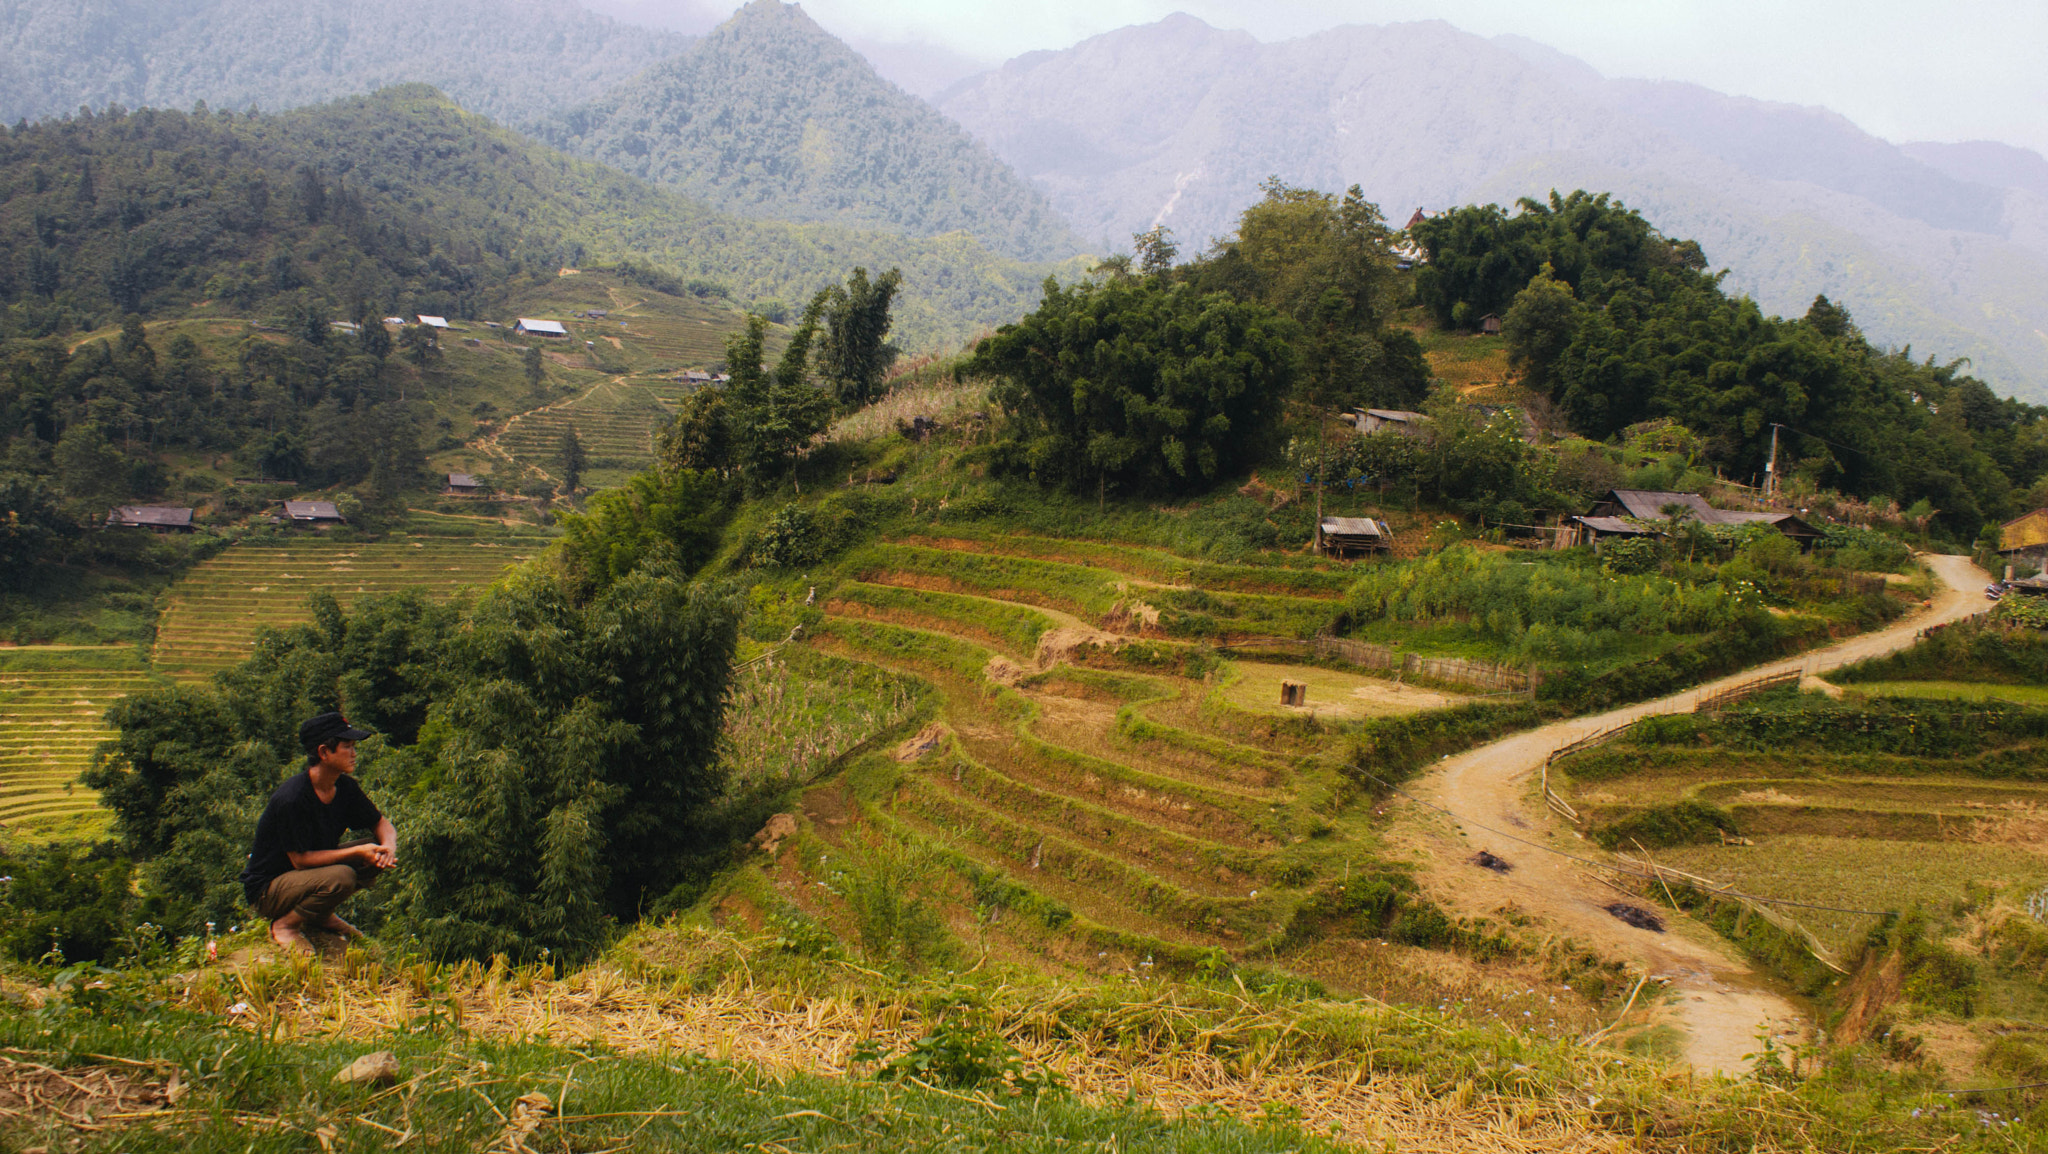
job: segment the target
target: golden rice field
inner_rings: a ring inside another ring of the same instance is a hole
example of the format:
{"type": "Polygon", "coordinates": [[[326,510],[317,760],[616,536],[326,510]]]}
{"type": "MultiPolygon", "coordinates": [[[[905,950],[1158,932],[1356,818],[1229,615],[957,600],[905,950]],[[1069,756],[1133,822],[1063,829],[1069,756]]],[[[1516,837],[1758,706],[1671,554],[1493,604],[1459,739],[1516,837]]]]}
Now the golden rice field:
{"type": "Polygon", "coordinates": [[[313,537],[281,542],[241,543],[196,566],[171,589],[151,659],[156,671],[181,680],[197,680],[246,659],[262,626],[290,626],[310,619],[308,597],[317,590],[329,590],[345,607],[360,596],[420,588],[438,600],[488,585],[512,566],[537,554],[547,541],[538,536],[525,538],[412,537],[371,543],[331,541],[313,537]]]}
{"type": "Polygon", "coordinates": [[[77,774],[88,765],[97,743],[113,735],[103,721],[107,708],[122,695],[159,684],[130,646],[29,646],[0,649],[0,838],[10,839],[86,831],[100,822],[93,792],[76,784],[77,774]]]}

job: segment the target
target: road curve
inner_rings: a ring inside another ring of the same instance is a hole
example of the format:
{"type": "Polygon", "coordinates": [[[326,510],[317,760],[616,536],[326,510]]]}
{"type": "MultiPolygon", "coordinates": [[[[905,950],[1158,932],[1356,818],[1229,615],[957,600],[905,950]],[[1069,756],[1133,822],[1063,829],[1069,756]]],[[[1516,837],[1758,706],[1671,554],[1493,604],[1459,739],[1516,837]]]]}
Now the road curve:
{"type": "Polygon", "coordinates": [[[1989,611],[1982,589],[1992,579],[1966,557],[1929,555],[1921,558],[1948,587],[1924,608],[1891,626],[1795,657],[1764,664],[1666,698],[1546,725],[1443,760],[1410,788],[1413,794],[1458,816],[1458,831],[1427,819],[1431,889],[1470,913],[1489,914],[1507,905],[1545,921],[1608,957],[1629,959],[1670,984],[1654,1015],[1683,1034],[1683,1055],[1698,1070],[1739,1075],[1762,1033],[1804,1032],[1804,1018],[1796,1006],[1764,982],[1728,943],[1688,919],[1675,919],[1668,934],[1628,927],[1601,908],[1618,896],[1582,867],[1564,858],[1488,834],[1481,825],[1585,856],[1600,853],[1560,822],[1533,792],[1531,779],[1554,748],[1646,716],[1690,711],[1700,697],[1764,676],[1795,671],[1813,674],[1910,646],[1922,629],[1989,611]],[[1464,863],[1476,848],[1485,848],[1515,863],[1513,872],[1501,876],[1464,863]]]}

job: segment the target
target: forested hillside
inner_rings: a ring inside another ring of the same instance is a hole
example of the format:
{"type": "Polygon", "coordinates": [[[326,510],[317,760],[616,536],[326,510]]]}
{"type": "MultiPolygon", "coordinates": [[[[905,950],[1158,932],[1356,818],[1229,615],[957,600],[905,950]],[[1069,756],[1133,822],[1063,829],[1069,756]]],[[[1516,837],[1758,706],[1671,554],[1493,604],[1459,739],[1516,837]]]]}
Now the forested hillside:
{"type": "Polygon", "coordinates": [[[910,348],[952,343],[1028,309],[1046,269],[1003,261],[961,235],[922,240],[836,227],[738,220],[604,167],[567,158],[467,113],[425,86],[402,86],[379,94],[277,115],[156,111],[86,116],[17,129],[0,144],[0,289],[12,334],[40,336],[66,326],[96,328],[134,310],[148,315],[202,307],[233,314],[314,308],[332,320],[426,311],[463,317],[508,298],[520,277],[551,279],[562,265],[630,257],[663,266],[680,286],[742,302],[801,301],[857,264],[904,271],[897,333],[910,348]]]}
{"type": "Polygon", "coordinates": [[[201,101],[217,108],[289,108],[406,82],[433,83],[468,108],[508,123],[525,124],[608,89],[689,44],[688,36],[618,23],[575,6],[530,0],[479,0],[430,15],[397,0],[352,0],[345,4],[302,4],[281,0],[4,0],[0,13],[0,123],[117,105],[186,109],[201,101]]]}
{"type": "Polygon", "coordinates": [[[545,133],[559,145],[730,211],[786,221],[829,221],[927,236],[966,231],[994,250],[1020,259],[1057,259],[1079,252],[1083,246],[1041,196],[977,141],[928,105],[881,79],[861,56],[816,25],[799,7],[774,0],[754,0],[709,36],[607,96],[562,118],[545,133]]]}
{"type": "Polygon", "coordinates": [[[1183,15],[1094,37],[1059,52],[1033,53],[955,86],[935,102],[1046,192],[1085,237],[1116,239],[1162,222],[1192,245],[1220,235],[1267,176],[1328,189],[1356,182],[1400,224],[1411,212],[1588,187],[1610,191],[1678,235],[1698,240],[1712,268],[1730,270],[1729,288],[1754,296],[1766,311],[1792,315],[1821,293],[1853,310],[1874,342],[1949,359],[1965,356],[1997,389],[2036,400],[2048,394],[2048,242],[2039,193],[1978,182],[2025,180],[2026,166],[2009,163],[1933,165],[1826,112],[1724,96],[1695,87],[1609,80],[1580,62],[1516,37],[1490,41],[1440,22],[1347,26],[1272,44],[1183,15]]]}
{"type": "Polygon", "coordinates": [[[1643,421],[1671,421],[1699,436],[1699,456],[1733,477],[1759,479],[1775,443],[1781,472],[1810,486],[1923,509],[1961,539],[2048,498],[2048,409],[1998,397],[1981,379],[1872,345],[1849,312],[1822,295],[1797,320],[1768,316],[1749,298],[1726,293],[1720,276],[1708,274],[1697,242],[1665,238],[1641,215],[1601,195],[1576,192],[1506,208],[1496,205],[1464,207],[1418,224],[1412,231],[1431,258],[1415,277],[1416,299],[1444,327],[1472,331],[1487,314],[1500,316],[1509,356],[1529,388],[1547,397],[1577,434],[1608,440],[1643,421]]]}

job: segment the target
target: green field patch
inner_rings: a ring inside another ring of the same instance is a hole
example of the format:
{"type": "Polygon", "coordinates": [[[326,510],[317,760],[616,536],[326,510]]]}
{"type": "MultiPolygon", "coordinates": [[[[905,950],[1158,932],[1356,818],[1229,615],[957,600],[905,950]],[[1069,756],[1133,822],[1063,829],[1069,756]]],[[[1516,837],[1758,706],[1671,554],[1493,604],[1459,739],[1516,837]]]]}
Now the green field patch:
{"type": "Polygon", "coordinates": [[[1401,715],[1464,704],[1470,697],[1408,686],[1390,679],[1376,678],[1318,667],[1246,661],[1230,661],[1222,693],[1238,709],[1281,716],[1308,716],[1356,719],[1401,715]],[[1306,686],[1306,705],[1281,705],[1281,687],[1288,681],[1306,686]]]}
{"type": "Polygon", "coordinates": [[[846,558],[845,571],[865,581],[911,588],[976,595],[1064,611],[1099,621],[1124,600],[1118,588],[1123,576],[1111,570],[997,555],[965,553],[886,543],[865,547],[846,558]]]}
{"type": "MultiPolygon", "coordinates": [[[[1658,862],[1714,878],[1744,892],[1818,905],[1875,910],[1903,910],[1916,905],[1944,910],[1967,897],[1972,885],[1992,884],[2032,889],[2048,884],[2048,856],[2017,851],[2009,845],[1955,841],[1915,842],[1908,847],[1873,839],[1796,833],[1758,839],[1754,846],[1701,845],[1660,850],[1655,856],[1658,862]]],[[[1810,910],[1787,910],[1839,954],[1850,956],[1875,922],[1870,916],[1810,910]]]]}
{"type": "Polygon", "coordinates": [[[1931,681],[1867,681],[1845,682],[1842,687],[1852,692],[1884,697],[1948,700],[2008,702],[2027,705],[2048,705],[2048,686],[2016,685],[1975,682],[1931,681]]]}
{"type": "Polygon", "coordinates": [[[921,779],[930,786],[969,797],[981,805],[1102,853],[1129,859],[1191,891],[1217,896],[1257,887],[1258,870],[1264,855],[1178,833],[1066,794],[1055,794],[1014,780],[959,752],[952,757],[929,768],[921,779]]]}
{"type": "Polygon", "coordinates": [[[1275,553],[1258,564],[1223,564],[1186,557],[1162,550],[1117,543],[1037,536],[966,527],[942,536],[907,535],[891,538],[894,542],[958,552],[986,552],[1111,570],[1159,584],[1192,586],[1205,589],[1334,599],[1342,596],[1356,577],[1347,568],[1322,560],[1275,553]]]}
{"type": "Polygon", "coordinates": [[[966,637],[1019,659],[1033,658],[1040,637],[1056,626],[1051,619],[1028,608],[994,602],[984,598],[856,581],[843,582],[825,603],[826,612],[872,619],[908,626],[932,628],[966,637]]]}
{"type": "Polygon", "coordinates": [[[1693,796],[1720,804],[1815,805],[1853,807],[1877,811],[1902,811],[1970,816],[2000,809],[2021,809],[2048,804],[2048,786],[1992,786],[1973,781],[1943,780],[1895,781],[1847,781],[1836,779],[1765,779],[1717,782],[1695,789],[1693,796]]]}

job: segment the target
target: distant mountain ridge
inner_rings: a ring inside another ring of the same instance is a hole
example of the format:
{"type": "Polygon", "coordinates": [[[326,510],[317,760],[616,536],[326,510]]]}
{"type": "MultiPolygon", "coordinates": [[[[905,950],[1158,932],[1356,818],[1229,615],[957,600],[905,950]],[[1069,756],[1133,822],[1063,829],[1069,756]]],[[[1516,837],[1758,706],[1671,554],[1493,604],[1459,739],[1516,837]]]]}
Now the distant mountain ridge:
{"type": "Polygon", "coordinates": [[[900,230],[919,237],[966,231],[997,252],[1021,259],[1055,259],[1078,254],[1084,245],[1036,189],[956,124],[879,76],[865,59],[814,23],[799,7],[774,0],[754,0],[707,36],[603,97],[558,118],[542,135],[563,148],[685,193],[722,209],[757,217],[900,230]]]}
{"type": "Polygon", "coordinates": [[[200,99],[217,108],[276,110],[326,101],[411,81],[431,84],[470,110],[517,127],[598,95],[692,42],[686,35],[637,27],[545,0],[469,0],[434,14],[404,0],[0,0],[0,120],[33,119],[111,105],[187,109],[200,99]]]}
{"type": "Polygon", "coordinates": [[[1340,28],[1270,45],[1180,13],[1154,24],[1120,29],[1059,52],[1031,53],[942,92],[936,103],[1046,191],[1087,238],[1115,244],[1157,222],[1170,225],[1187,245],[1227,234],[1266,176],[1331,190],[1359,182],[1399,225],[1413,210],[1544,195],[1552,188],[1612,191],[1671,235],[1700,240],[1713,264],[1772,312],[1798,314],[1820,292],[1846,304],[1872,339],[1943,357],[1970,356],[1978,373],[2021,396],[2048,398],[2048,198],[2035,190],[2025,150],[1958,152],[1944,146],[1903,149],[1872,137],[1830,112],[1724,96],[1693,85],[1609,80],[1575,59],[1518,37],[1488,41],[1440,22],[1340,28]],[[1997,188],[1987,177],[2025,182],[1997,188]]]}

